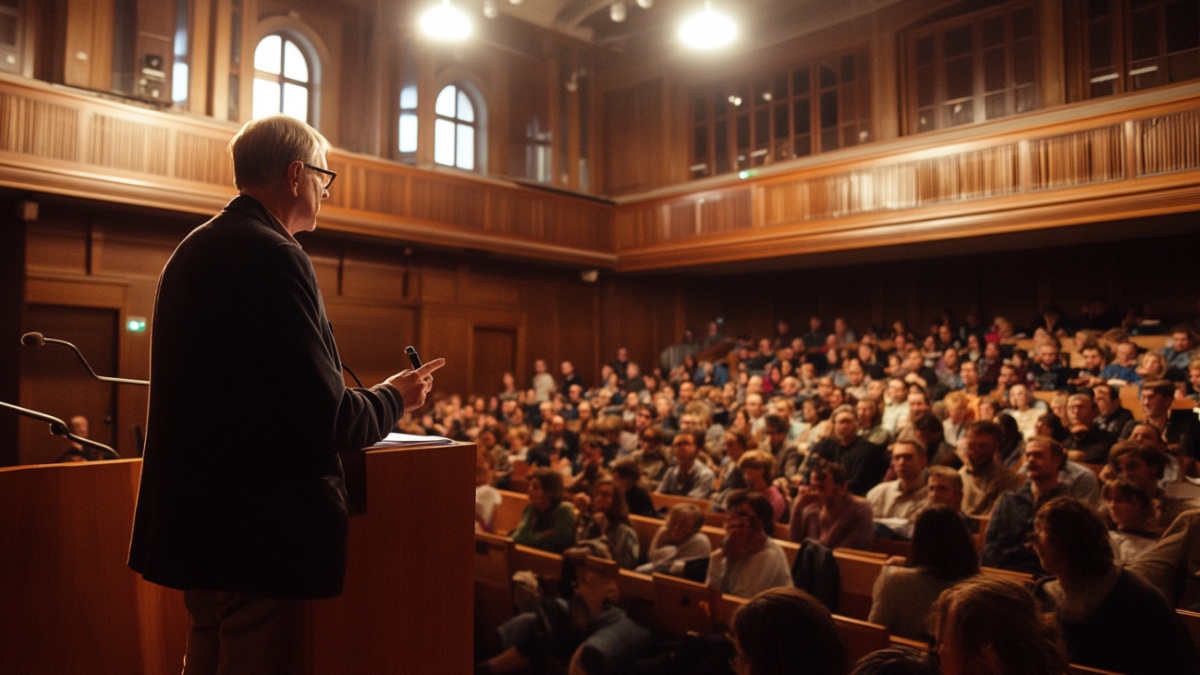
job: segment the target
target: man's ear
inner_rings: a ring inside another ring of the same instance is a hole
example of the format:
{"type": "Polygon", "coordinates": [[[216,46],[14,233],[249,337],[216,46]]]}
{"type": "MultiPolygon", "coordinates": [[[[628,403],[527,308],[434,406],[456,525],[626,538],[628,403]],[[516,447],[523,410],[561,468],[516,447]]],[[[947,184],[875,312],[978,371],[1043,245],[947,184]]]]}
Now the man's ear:
{"type": "Polygon", "coordinates": [[[294,197],[299,197],[300,183],[302,179],[302,175],[305,169],[304,164],[298,160],[290,162],[287,168],[287,176],[289,189],[294,197]]]}

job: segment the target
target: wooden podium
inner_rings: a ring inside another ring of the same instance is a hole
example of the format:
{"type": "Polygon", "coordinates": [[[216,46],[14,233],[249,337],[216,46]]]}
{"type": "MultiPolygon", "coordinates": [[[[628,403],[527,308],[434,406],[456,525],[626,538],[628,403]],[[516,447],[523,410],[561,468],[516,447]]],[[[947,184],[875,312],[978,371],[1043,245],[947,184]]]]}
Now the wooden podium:
{"type": "MultiPolygon", "coordinates": [[[[0,673],[37,675],[116,674],[172,675],[180,673],[188,623],[181,592],[145,582],[125,565],[141,466],[140,459],[88,463],[0,468],[0,627],[0,673]]],[[[351,518],[345,590],[341,597],[307,603],[306,674],[458,673],[471,671],[473,658],[474,445],[458,445],[374,450],[345,456],[351,500],[361,512],[351,518]]]]}

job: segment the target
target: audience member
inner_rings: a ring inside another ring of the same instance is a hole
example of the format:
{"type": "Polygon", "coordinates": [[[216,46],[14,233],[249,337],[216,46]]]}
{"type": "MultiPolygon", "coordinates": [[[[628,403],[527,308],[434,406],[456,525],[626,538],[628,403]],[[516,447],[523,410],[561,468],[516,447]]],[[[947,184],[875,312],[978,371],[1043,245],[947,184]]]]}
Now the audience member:
{"type": "Polygon", "coordinates": [[[896,480],[882,482],[868,492],[866,498],[875,519],[899,519],[911,522],[926,505],[927,491],[924,474],[927,463],[925,446],[915,440],[899,440],[892,446],[891,457],[891,468],[897,476],[896,480]]]}
{"type": "Polygon", "coordinates": [[[628,509],[624,499],[624,493],[619,490],[614,480],[606,475],[593,486],[588,500],[578,510],[574,533],[574,546],[565,551],[564,555],[572,554],[610,559],[625,569],[634,569],[640,556],[638,537],[629,522],[628,509]]]}
{"type": "Polygon", "coordinates": [[[988,576],[979,576],[956,585],[942,592],[935,604],[936,644],[943,675],[1064,675],[1067,671],[1068,660],[1057,627],[1051,619],[1041,613],[1033,596],[1016,581],[988,576]]]}
{"type": "Polygon", "coordinates": [[[875,651],[864,656],[855,664],[849,675],[942,675],[936,655],[924,650],[905,646],[898,646],[875,651]]]}
{"type": "Polygon", "coordinates": [[[1040,575],[1045,573],[1033,551],[1026,546],[1027,537],[1033,530],[1035,514],[1042,505],[1057,497],[1067,495],[1066,487],[1059,481],[1059,473],[1066,461],[1065,452],[1060,444],[1049,438],[1036,436],[1026,443],[1024,468],[1029,480],[1014,491],[1001,495],[991,515],[980,560],[986,566],[1040,575]]]}
{"type": "Polygon", "coordinates": [[[1068,451],[1068,458],[1074,461],[1092,464],[1103,464],[1106,460],[1110,449],[1117,440],[1117,435],[1100,428],[1095,424],[1098,412],[1091,395],[1078,393],[1070,396],[1067,407],[1070,434],[1063,445],[1068,451]]]}
{"type": "Polygon", "coordinates": [[[499,675],[505,673],[545,672],[565,672],[588,675],[615,675],[628,672],[634,663],[652,648],[654,641],[652,633],[629,618],[617,604],[619,597],[615,565],[592,559],[576,563],[576,587],[570,600],[556,599],[543,600],[536,611],[518,615],[498,628],[504,652],[475,666],[474,675],[499,675]]]}
{"type": "Polygon", "coordinates": [[[725,503],[732,492],[746,487],[746,481],[738,465],[739,460],[748,451],[750,442],[746,434],[739,430],[732,429],[725,432],[725,459],[723,464],[719,467],[715,481],[710,510],[720,513],[726,510],[725,503]]]}
{"type": "Polygon", "coordinates": [[[1109,542],[1113,552],[1115,563],[1123,566],[1134,562],[1157,541],[1163,530],[1157,523],[1154,501],[1144,489],[1126,478],[1119,478],[1106,483],[1103,489],[1104,513],[1113,524],[1109,532],[1109,542]]]}
{"type": "Polygon", "coordinates": [[[808,485],[802,487],[794,503],[789,525],[789,539],[798,543],[810,538],[829,548],[843,547],[870,550],[874,529],[871,508],[864,499],[849,492],[845,468],[839,464],[821,461],[811,469],[808,485]]]}
{"type": "Polygon", "coordinates": [[[641,475],[636,463],[630,457],[613,463],[611,467],[614,481],[622,492],[630,514],[648,517],[658,518],[658,514],[648,492],[639,485],[638,481],[641,475]]]}
{"type": "Polygon", "coordinates": [[[966,433],[966,448],[967,460],[960,472],[963,483],[963,512],[973,516],[986,516],[990,514],[1000,496],[1017,488],[1022,482],[1022,478],[1014,471],[999,461],[997,456],[1002,436],[1001,427],[992,421],[977,421],[970,424],[966,433]]]}
{"type": "Polygon", "coordinates": [[[1094,424],[1100,429],[1118,436],[1128,422],[1133,421],[1133,413],[1122,406],[1117,390],[1110,384],[1101,384],[1092,388],[1093,397],[1096,405],[1098,414],[1094,424]]]}
{"type": "Polygon", "coordinates": [[[1137,576],[1115,565],[1106,527],[1086,505],[1067,497],[1060,497],[1046,502],[1039,508],[1034,522],[1032,546],[1043,568],[1052,575],[1039,581],[1033,593],[1047,611],[1053,612],[1061,628],[1071,663],[1130,675],[1197,672],[1197,655],[1191,639],[1162,595],[1137,576]]]}
{"type": "Polygon", "coordinates": [[[789,587],[793,585],[787,559],[781,548],[771,537],[773,511],[770,502],[761,494],[742,491],[732,494],[727,502],[728,514],[725,527],[726,535],[722,547],[711,554],[706,584],[722,593],[743,597],[751,597],[764,590],[777,587],[789,587]]]}
{"type": "Polygon", "coordinates": [[[672,507],[665,522],[654,535],[647,555],[649,562],[638,567],[636,571],[648,574],[656,572],[678,576],[683,576],[687,563],[694,560],[707,559],[712,553],[710,539],[700,531],[704,523],[704,513],[693,504],[681,503],[672,507]]]}
{"type": "Polygon", "coordinates": [[[656,491],[664,494],[690,497],[705,500],[711,496],[715,476],[712,470],[704,463],[697,460],[699,449],[696,435],[682,431],[676,434],[672,442],[672,448],[676,463],[667,470],[656,491]]]}
{"type": "Polygon", "coordinates": [[[490,453],[480,447],[477,447],[475,508],[475,531],[493,532],[493,520],[496,507],[501,503],[502,497],[493,485],[492,465],[493,459],[490,453]]]}
{"type": "Polygon", "coordinates": [[[753,492],[764,495],[771,504],[773,511],[773,522],[782,522],[786,521],[788,502],[778,488],[772,483],[775,463],[774,457],[767,452],[754,450],[746,452],[737,463],[746,483],[746,488],[753,492]]]}
{"type": "Polygon", "coordinates": [[[561,474],[549,468],[538,468],[529,476],[527,489],[529,500],[516,529],[512,532],[511,537],[515,543],[559,554],[573,543],[575,511],[572,505],[565,501],[565,492],[561,474]]]}
{"type": "Polygon", "coordinates": [[[1200,509],[1188,511],[1177,517],[1156,544],[1142,554],[1128,569],[1139,575],[1160,591],[1173,606],[1194,611],[1200,610],[1200,509]]]}
{"type": "Polygon", "coordinates": [[[912,552],[907,567],[885,566],[874,584],[872,605],[868,621],[886,626],[890,634],[916,640],[930,640],[932,631],[926,620],[930,609],[943,590],[977,573],[979,567],[973,540],[958,512],[948,507],[937,505],[927,509],[918,516],[914,527],[912,552]]]}
{"type": "Polygon", "coordinates": [[[845,675],[849,662],[848,650],[828,609],[805,591],[793,588],[773,588],[757,594],[736,611],[729,625],[736,652],[732,665],[736,675],[845,675]]]}
{"type": "Polygon", "coordinates": [[[806,474],[822,459],[842,465],[846,469],[849,488],[854,495],[862,496],[883,479],[889,467],[886,448],[871,443],[857,435],[857,421],[854,412],[847,407],[834,412],[833,421],[833,432],[830,437],[812,447],[803,469],[806,474]]]}

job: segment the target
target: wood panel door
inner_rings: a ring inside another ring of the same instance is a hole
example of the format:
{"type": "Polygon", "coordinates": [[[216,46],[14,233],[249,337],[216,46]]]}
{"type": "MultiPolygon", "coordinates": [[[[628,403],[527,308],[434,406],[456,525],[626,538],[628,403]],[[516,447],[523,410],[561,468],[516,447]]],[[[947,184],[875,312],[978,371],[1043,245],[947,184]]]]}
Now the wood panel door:
{"type": "MultiPolygon", "coordinates": [[[[72,416],[83,415],[89,419],[89,437],[115,448],[117,385],[100,382],[91,378],[72,352],[63,345],[47,344],[37,348],[24,348],[21,359],[21,405],[59,418],[68,423],[72,416]]],[[[30,304],[26,310],[25,330],[40,332],[45,336],[74,343],[99,375],[116,374],[118,313],[115,309],[106,309],[30,304]]],[[[45,423],[22,417],[19,430],[20,460],[22,464],[54,462],[69,446],[65,439],[51,435],[45,423]]]]}
{"type": "Polygon", "coordinates": [[[502,376],[507,372],[515,373],[516,364],[517,330],[512,328],[481,327],[477,326],[473,330],[473,337],[470,391],[482,394],[487,394],[502,391],[502,376]]]}

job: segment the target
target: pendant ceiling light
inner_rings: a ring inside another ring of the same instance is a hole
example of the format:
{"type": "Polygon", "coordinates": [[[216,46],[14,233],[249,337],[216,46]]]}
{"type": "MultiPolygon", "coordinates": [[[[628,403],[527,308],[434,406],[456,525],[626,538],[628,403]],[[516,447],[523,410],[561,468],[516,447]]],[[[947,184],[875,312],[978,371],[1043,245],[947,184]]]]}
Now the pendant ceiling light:
{"type": "Polygon", "coordinates": [[[679,37],[688,47],[699,50],[714,50],[729,45],[736,39],[738,31],[737,25],[731,18],[712,9],[711,2],[706,0],[704,9],[686,20],[682,25],[679,31],[679,37]]]}
{"type": "Polygon", "coordinates": [[[434,40],[450,42],[461,41],[470,35],[472,30],[472,23],[469,17],[461,11],[451,6],[448,0],[444,0],[440,3],[430,8],[420,17],[419,24],[423,34],[434,40]]]}

